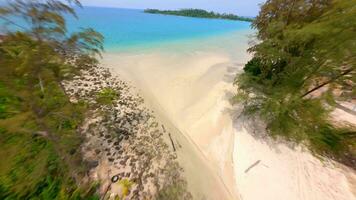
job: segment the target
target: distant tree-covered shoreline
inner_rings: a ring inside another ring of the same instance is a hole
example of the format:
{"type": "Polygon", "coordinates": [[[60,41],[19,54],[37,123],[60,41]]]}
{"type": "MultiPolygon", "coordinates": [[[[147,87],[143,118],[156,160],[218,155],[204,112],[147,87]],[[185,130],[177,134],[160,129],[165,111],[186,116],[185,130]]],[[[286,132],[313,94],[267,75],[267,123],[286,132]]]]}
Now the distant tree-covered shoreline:
{"type": "Polygon", "coordinates": [[[205,10],[199,9],[191,9],[171,10],[167,10],[149,9],[145,9],[144,12],[147,13],[156,14],[173,15],[190,17],[203,18],[221,19],[234,20],[251,22],[254,20],[253,18],[243,17],[232,14],[225,14],[227,13],[222,14],[216,13],[211,11],[211,12],[205,10]]]}

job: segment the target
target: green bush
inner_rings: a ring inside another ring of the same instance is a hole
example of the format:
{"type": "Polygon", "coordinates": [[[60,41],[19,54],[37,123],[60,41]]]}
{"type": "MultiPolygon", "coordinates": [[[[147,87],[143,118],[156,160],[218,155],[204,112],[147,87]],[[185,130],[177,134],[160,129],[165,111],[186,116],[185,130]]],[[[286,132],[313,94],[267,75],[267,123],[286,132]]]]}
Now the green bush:
{"type": "Polygon", "coordinates": [[[96,100],[98,103],[106,105],[110,105],[114,103],[113,102],[119,98],[119,92],[111,88],[105,88],[98,92],[96,100]]]}
{"type": "Polygon", "coordinates": [[[261,74],[261,66],[262,64],[260,59],[258,58],[254,58],[252,59],[245,65],[244,70],[247,73],[249,73],[254,76],[257,76],[261,74]]]}

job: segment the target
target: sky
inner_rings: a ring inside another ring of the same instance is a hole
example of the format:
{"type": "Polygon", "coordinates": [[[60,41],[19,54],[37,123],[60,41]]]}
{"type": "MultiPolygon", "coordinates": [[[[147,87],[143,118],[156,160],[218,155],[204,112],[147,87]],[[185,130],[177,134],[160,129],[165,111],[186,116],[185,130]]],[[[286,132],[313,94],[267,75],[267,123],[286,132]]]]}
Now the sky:
{"type": "Polygon", "coordinates": [[[264,2],[266,0],[81,0],[82,4],[85,6],[115,7],[124,8],[132,8],[143,9],[147,8],[164,9],[171,9],[192,8],[196,8],[225,13],[231,13],[236,14],[242,16],[257,16],[259,9],[259,4],[264,2]]]}

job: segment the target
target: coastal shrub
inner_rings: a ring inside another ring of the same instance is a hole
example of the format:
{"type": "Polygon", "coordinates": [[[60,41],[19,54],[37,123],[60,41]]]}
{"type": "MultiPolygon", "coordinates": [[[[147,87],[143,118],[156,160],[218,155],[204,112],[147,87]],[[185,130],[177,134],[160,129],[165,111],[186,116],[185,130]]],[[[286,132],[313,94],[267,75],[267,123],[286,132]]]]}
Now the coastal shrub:
{"type": "Polygon", "coordinates": [[[106,105],[110,105],[114,103],[113,102],[119,98],[119,91],[118,93],[115,89],[109,88],[105,88],[98,92],[97,97],[96,99],[98,103],[106,105]]]}
{"type": "Polygon", "coordinates": [[[130,190],[133,184],[130,180],[126,179],[123,179],[118,182],[118,183],[121,187],[122,191],[121,196],[122,194],[122,199],[126,198],[129,193],[130,190]]]}
{"type": "Polygon", "coordinates": [[[261,60],[257,58],[253,58],[252,60],[248,61],[249,62],[245,65],[244,70],[247,73],[249,73],[254,76],[257,76],[261,74],[261,64],[262,66],[261,60]]]}
{"type": "Polygon", "coordinates": [[[82,161],[81,151],[77,151],[80,147],[82,140],[81,136],[77,131],[78,126],[82,123],[86,105],[82,103],[75,104],[71,103],[62,86],[61,81],[71,78],[81,67],[93,67],[95,55],[99,55],[103,47],[103,37],[92,29],[85,29],[81,32],[69,33],[67,31],[64,15],[75,15],[74,6],[81,6],[79,1],[75,0],[60,1],[56,0],[37,0],[29,1],[15,0],[6,2],[0,5],[0,16],[4,26],[8,25],[17,27],[10,27],[0,43],[0,159],[0,199],[99,199],[96,194],[97,186],[83,182],[87,169],[82,161]],[[65,62],[74,58],[80,60],[80,66],[71,65],[65,62]],[[16,18],[22,18],[25,24],[17,24],[16,18]],[[81,59],[85,57],[91,59],[81,59]]]}
{"type": "Polygon", "coordinates": [[[21,99],[17,98],[17,97],[12,95],[10,91],[8,91],[6,87],[0,81],[0,119],[5,119],[10,117],[21,111],[21,99]]]}
{"type": "MultiPolygon", "coordinates": [[[[19,107],[25,107],[26,109],[0,120],[0,154],[2,161],[0,164],[0,187],[4,190],[1,195],[6,199],[27,199],[33,197],[43,197],[43,199],[55,199],[64,195],[64,199],[70,199],[68,195],[71,195],[71,190],[75,191],[78,186],[74,183],[69,184],[68,180],[72,179],[69,172],[80,173],[85,169],[71,162],[70,169],[68,163],[62,160],[62,157],[72,161],[79,159],[80,153],[71,154],[70,150],[79,148],[81,141],[80,135],[77,134],[76,129],[81,120],[81,108],[76,108],[76,105],[71,105],[67,99],[62,99],[59,103],[64,106],[53,108],[39,119],[36,116],[30,108],[22,105],[19,107]],[[44,126],[47,127],[47,131],[42,130],[44,126]],[[68,124],[59,127],[61,123],[68,124]],[[64,194],[60,194],[62,190],[65,190],[64,194]],[[41,120],[40,124],[36,121],[41,120]]],[[[31,102],[38,103],[37,100],[42,102],[50,99],[53,97],[45,95],[44,98],[31,98],[31,102]]],[[[15,101],[10,101],[5,104],[9,107],[15,107],[11,104],[20,104],[15,101]]],[[[25,99],[19,103],[26,105],[30,100],[25,99]]],[[[22,91],[16,90],[14,95],[22,94],[22,91]]],[[[7,86],[3,86],[2,91],[8,90],[7,86]]],[[[93,196],[94,192],[87,196],[93,196]]],[[[52,90],[56,92],[61,90],[52,90]]]]}
{"type": "Polygon", "coordinates": [[[258,115],[266,122],[268,132],[273,136],[281,136],[288,140],[307,145],[314,153],[330,157],[354,167],[356,162],[356,146],[355,127],[336,125],[330,118],[330,113],[334,108],[337,100],[350,100],[354,97],[356,62],[355,56],[350,52],[356,52],[355,31],[352,27],[356,26],[354,7],[356,0],[333,0],[308,2],[301,0],[297,0],[292,3],[286,0],[269,0],[261,7],[261,11],[251,25],[257,30],[256,40],[259,40],[248,51],[253,54],[253,58],[245,65],[244,72],[236,77],[235,81],[238,86],[238,91],[233,100],[244,103],[244,113],[252,115],[258,115]],[[340,91],[343,95],[339,96],[340,91]]]}

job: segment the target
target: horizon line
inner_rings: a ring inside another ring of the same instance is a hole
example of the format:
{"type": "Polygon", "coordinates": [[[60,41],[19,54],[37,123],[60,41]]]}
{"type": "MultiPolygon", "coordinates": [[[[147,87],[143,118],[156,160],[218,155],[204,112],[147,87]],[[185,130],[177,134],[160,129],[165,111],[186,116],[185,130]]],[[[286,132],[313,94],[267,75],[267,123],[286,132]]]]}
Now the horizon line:
{"type": "MultiPolygon", "coordinates": [[[[121,7],[111,6],[113,7],[107,6],[89,5],[82,5],[84,9],[85,7],[102,8],[119,9],[137,10],[145,11],[143,10],[148,9],[153,9],[162,10],[164,9],[150,8],[139,8],[125,7],[121,7]]],[[[212,12],[219,14],[232,14],[237,15],[233,13],[225,12],[219,12],[211,10],[209,10],[198,8],[178,8],[176,9],[165,9],[163,10],[175,11],[183,9],[198,9],[207,11],[212,12]]],[[[236,16],[245,17],[255,18],[257,16],[248,16],[242,15],[238,15],[236,16]]]]}

